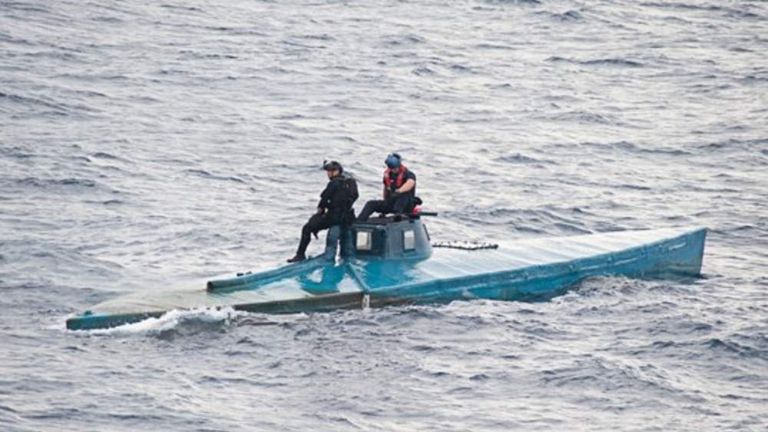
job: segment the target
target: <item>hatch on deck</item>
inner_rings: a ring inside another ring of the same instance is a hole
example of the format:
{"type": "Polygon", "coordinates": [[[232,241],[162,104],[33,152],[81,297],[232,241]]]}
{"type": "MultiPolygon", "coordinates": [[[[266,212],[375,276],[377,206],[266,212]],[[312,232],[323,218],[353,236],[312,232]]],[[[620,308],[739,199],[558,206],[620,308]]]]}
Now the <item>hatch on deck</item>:
{"type": "Polygon", "coordinates": [[[429,235],[424,224],[417,218],[398,220],[394,217],[385,217],[381,218],[372,218],[365,222],[357,222],[350,226],[354,249],[354,255],[361,259],[374,258],[392,259],[397,258],[428,258],[432,252],[429,235]]]}

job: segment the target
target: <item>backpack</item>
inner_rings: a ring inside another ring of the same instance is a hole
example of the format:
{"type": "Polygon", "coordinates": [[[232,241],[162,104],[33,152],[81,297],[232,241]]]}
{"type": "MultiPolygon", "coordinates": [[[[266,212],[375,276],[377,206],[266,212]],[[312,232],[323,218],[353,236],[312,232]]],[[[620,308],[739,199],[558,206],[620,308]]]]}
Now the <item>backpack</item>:
{"type": "Polygon", "coordinates": [[[343,174],[343,189],[345,193],[346,197],[347,206],[350,210],[353,205],[359,197],[358,189],[356,179],[352,175],[348,174],[343,174]]]}

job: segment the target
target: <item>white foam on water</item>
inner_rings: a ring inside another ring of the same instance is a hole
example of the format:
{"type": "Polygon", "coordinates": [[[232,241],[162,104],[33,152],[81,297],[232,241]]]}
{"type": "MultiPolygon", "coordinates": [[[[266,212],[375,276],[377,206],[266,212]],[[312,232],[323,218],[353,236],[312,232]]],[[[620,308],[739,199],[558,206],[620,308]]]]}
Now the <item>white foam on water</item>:
{"type": "Polygon", "coordinates": [[[186,310],[172,310],[165,313],[161,316],[148,318],[139,322],[127,324],[116,327],[106,329],[80,330],[73,331],[81,334],[98,335],[121,335],[144,334],[154,334],[173,329],[185,322],[195,321],[207,323],[223,322],[228,325],[235,318],[247,315],[249,313],[242,311],[237,311],[230,307],[225,308],[198,308],[186,310]]]}

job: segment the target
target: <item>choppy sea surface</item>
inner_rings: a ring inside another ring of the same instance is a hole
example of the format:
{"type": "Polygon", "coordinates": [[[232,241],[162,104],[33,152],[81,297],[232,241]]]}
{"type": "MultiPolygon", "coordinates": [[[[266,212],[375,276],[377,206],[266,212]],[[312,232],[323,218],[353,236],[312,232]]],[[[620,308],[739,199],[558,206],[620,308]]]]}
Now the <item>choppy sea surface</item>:
{"type": "Polygon", "coordinates": [[[757,1],[514,0],[400,1],[248,1],[242,0],[0,1],[0,431],[141,430],[264,431],[455,431],[480,430],[765,431],[768,421],[768,3],[757,1]],[[587,281],[560,298],[538,303],[480,301],[278,317],[230,312],[175,312],[157,320],[109,331],[67,332],[63,320],[91,305],[130,292],[161,289],[281,261],[293,254],[301,225],[312,212],[325,178],[318,165],[326,158],[337,158],[360,179],[361,201],[378,195],[383,158],[398,150],[418,176],[421,197],[442,217],[428,220],[434,239],[487,241],[674,226],[710,227],[702,279],[691,281],[642,281],[608,278],[587,281]]]}

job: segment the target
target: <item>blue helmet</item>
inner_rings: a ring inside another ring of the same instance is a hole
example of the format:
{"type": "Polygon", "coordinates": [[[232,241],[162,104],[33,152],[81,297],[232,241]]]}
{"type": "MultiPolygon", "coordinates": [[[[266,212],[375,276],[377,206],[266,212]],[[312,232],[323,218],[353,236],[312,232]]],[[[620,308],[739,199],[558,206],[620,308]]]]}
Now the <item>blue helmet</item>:
{"type": "Polygon", "coordinates": [[[400,167],[401,165],[401,161],[402,159],[400,155],[396,153],[392,153],[387,156],[387,157],[385,161],[386,166],[391,169],[396,169],[400,167]]]}

